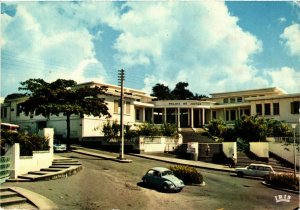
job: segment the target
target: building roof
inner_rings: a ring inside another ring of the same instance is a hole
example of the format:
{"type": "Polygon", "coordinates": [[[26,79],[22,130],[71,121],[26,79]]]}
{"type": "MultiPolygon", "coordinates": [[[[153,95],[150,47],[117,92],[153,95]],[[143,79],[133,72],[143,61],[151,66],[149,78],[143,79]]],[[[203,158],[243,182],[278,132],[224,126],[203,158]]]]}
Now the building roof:
{"type": "Polygon", "coordinates": [[[215,93],[211,93],[212,98],[221,98],[226,97],[243,96],[255,96],[259,95],[263,96],[268,95],[282,95],[287,94],[287,92],[280,88],[276,87],[272,87],[270,88],[255,89],[236,91],[227,92],[215,93]]]}

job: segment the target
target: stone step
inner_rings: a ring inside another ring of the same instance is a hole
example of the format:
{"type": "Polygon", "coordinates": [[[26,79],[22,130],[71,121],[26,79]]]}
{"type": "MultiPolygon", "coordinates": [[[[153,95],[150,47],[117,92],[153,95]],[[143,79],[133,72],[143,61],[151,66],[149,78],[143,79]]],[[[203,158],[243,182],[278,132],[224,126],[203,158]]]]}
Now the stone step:
{"type": "Polygon", "coordinates": [[[53,166],[60,165],[81,165],[81,163],[77,162],[78,163],[72,162],[55,162],[57,163],[52,163],[53,166]]]}
{"type": "Polygon", "coordinates": [[[15,196],[19,195],[15,192],[8,190],[4,190],[6,191],[1,191],[0,194],[0,198],[2,199],[15,196]]]}
{"type": "Polygon", "coordinates": [[[17,178],[15,179],[7,179],[6,182],[31,182],[31,179],[17,178]]]}
{"type": "Polygon", "coordinates": [[[14,197],[5,198],[1,198],[0,202],[0,206],[5,206],[18,204],[22,203],[26,203],[27,201],[27,199],[23,197],[18,196],[14,196],[14,197]]]}
{"type": "Polygon", "coordinates": [[[45,168],[41,169],[41,171],[45,171],[56,172],[63,170],[60,168],[54,167],[56,168],[45,168]]]}
{"type": "Polygon", "coordinates": [[[42,175],[45,175],[50,173],[46,171],[31,171],[33,172],[28,172],[28,174],[42,175]]]}
{"type": "Polygon", "coordinates": [[[17,177],[19,178],[28,179],[32,180],[41,176],[42,175],[32,174],[24,174],[26,175],[21,175],[17,177]]]}
{"type": "Polygon", "coordinates": [[[71,166],[69,165],[53,165],[48,168],[59,168],[63,169],[68,168],[71,166]]]}
{"type": "Polygon", "coordinates": [[[51,162],[57,163],[62,162],[78,162],[78,160],[68,159],[56,159],[51,162]]]}

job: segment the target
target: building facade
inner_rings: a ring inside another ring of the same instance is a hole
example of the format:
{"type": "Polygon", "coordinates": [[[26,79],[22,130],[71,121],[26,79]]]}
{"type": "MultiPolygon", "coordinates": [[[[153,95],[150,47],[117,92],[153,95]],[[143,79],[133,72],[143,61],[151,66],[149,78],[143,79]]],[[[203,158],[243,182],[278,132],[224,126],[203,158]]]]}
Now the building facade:
{"type": "MultiPolygon", "coordinates": [[[[299,127],[299,117],[300,93],[294,94],[289,94],[279,88],[269,88],[209,94],[212,97],[201,100],[158,100],[142,91],[128,88],[124,88],[124,124],[134,126],[146,122],[157,124],[170,123],[176,124],[178,128],[199,128],[205,126],[213,119],[222,119],[228,124],[232,124],[236,120],[240,119],[244,115],[256,115],[267,118],[272,118],[278,120],[282,120],[289,124],[296,123],[299,127]]],[[[103,124],[108,121],[115,121],[120,122],[120,109],[119,105],[120,91],[120,87],[114,85],[90,82],[81,84],[77,86],[99,86],[107,88],[107,93],[104,97],[110,112],[111,118],[88,116],[86,115],[82,118],[75,115],[71,115],[71,137],[80,139],[84,137],[95,136],[103,136],[102,132],[103,124]]],[[[62,115],[56,116],[52,116],[48,119],[34,114],[27,116],[20,112],[19,103],[23,102],[27,97],[15,99],[5,100],[1,107],[1,121],[20,125],[21,129],[27,130],[29,132],[35,132],[42,128],[47,127],[54,128],[55,134],[66,136],[66,118],[62,115]]]]}

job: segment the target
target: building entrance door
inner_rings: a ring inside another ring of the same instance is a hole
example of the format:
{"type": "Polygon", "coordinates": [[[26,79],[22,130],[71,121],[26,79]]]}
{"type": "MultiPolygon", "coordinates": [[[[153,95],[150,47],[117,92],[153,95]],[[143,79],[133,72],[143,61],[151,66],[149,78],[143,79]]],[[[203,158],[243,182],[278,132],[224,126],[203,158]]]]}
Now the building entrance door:
{"type": "Polygon", "coordinates": [[[186,128],[190,127],[190,110],[188,109],[180,109],[180,127],[182,128],[186,128]]]}
{"type": "Polygon", "coordinates": [[[201,126],[200,109],[194,109],[194,114],[193,118],[194,122],[194,127],[196,128],[200,128],[201,126]]]}

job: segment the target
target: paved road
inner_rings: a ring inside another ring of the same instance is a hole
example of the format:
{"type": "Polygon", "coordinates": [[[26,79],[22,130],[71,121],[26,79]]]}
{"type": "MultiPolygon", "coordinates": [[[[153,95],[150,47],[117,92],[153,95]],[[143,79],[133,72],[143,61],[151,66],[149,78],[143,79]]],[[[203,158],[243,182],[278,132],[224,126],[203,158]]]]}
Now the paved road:
{"type": "Polygon", "coordinates": [[[140,184],[142,175],[150,168],[156,166],[169,166],[170,164],[134,157],[130,157],[134,163],[120,163],[112,161],[100,159],[75,153],[65,153],[64,156],[77,159],[83,164],[84,169],[76,175],[63,179],[30,183],[6,183],[3,185],[12,186],[19,186],[33,191],[45,196],[53,201],[62,209],[74,210],[81,209],[85,210],[120,209],[151,209],[166,210],[170,209],[174,210],[179,209],[203,209],[207,210],[214,209],[228,209],[232,210],[239,209],[275,209],[286,210],[296,208],[299,204],[298,195],[268,188],[261,184],[262,180],[256,179],[238,178],[229,173],[223,172],[204,170],[200,170],[204,176],[206,186],[187,186],[179,193],[163,193],[156,190],[147,188],[140,184]],[[288,203],[284,202],[276,203],[274,197],[278,195],[291,195],[291,201],[288,203]]]}

